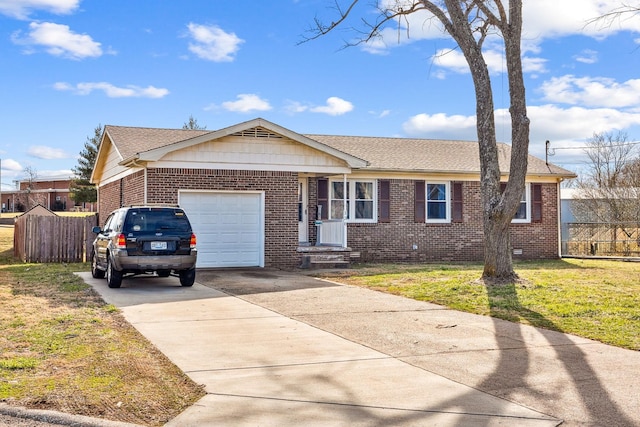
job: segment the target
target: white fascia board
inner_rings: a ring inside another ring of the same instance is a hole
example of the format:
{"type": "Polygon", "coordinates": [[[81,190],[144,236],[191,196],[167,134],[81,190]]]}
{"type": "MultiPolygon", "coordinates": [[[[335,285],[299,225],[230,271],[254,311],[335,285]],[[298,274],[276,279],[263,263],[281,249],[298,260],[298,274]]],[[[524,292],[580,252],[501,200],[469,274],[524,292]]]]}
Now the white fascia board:
{"type": "Polygon", "coordinates": [[[98,160],[102,160],[104,164],[104,160],[101,158],[107,155],[103,153],[107,150],[105,142],[108,140],[110,144],[116,152],[119,158],[122,159],[122,156],[116,145],[113,142],[113,141],[106,128],[103,132],[96,157],[96,162],[90,178],[90,183],[96,184],[95,177],[96,171],[96,167],[98,163],[98,160]]]}

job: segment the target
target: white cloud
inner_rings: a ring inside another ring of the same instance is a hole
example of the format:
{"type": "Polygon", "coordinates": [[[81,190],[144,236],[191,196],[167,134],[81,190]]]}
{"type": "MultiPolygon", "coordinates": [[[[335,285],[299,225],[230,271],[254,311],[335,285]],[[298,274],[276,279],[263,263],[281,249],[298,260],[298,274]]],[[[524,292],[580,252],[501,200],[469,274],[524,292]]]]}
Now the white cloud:
{"type": "Polygon", "coordinates": [[[594,50],[589,49],[585,49],[577,55],[574,56],[575,60],[582,63],[589,64],[593,64],[597,62],[598,62],[598,52],[594,50]]]}
{"type": "Polygon", "coordinates": [[[189,44],[189,50],[200,58],[216,62],[229,62],[233,61],[240,46],[244,41],[238,37],[233,33],[228,33],[214,25],[210,26],[188,23],[189,36],[194,40],[189,44]]]}
{"type": "Polygon", "coordinates": [[[41,10],[57,14],[68,14],[74,12],[79,6],[80,0],[0,0],[0,13],[18,19],[27,19],[30,13],[34,11],[41,10]]]}
{"type": "Polygon", "coordinates": [[[284,110],[289,114],[295,114],[307,111],[309,110],[309,106],[303,104],[297,101],[287,100],[285,104],[284,110]]]}
{"type": "Polygon", "coordinates": [[[68,169],[61,169],[59,170],[38,170],[37,175],[38,179],[56,178],[60,178],[73,177],[74,173],[68,169]]]}
{"type": "Polygon", "coordinates": [[[24,168],[16,161],[12,159],[1,159],[1,169],[4,171],[17,172],[21,172],[24,168]]]}
{"type": "Polygon", "coordinates": [[[640,16],[633,17],[628,15],[623,19],[612,21],[603,20],[593,21],[597,18],[619,8],[622,3],[618,0],[538,0],[524,3],[523,13],[524,17],[523,39],[537,40],[550,39],[571,35],[584,35],[599,39],[623,31],[629,31],[640,32],[640,16]]]}
{"type": "Polygon", "coordinates": [[[17,32],[12,35],[12,39],[14,43],[30,47],[35,46],[42,46],[49,54],[76,60],[83,59],[89,57],[98,57],[103,54],[100,43],[96,42],[89,36],[85,34],[77,34],[70,30],[69,26],[47,22],[41,23],[33,22],[29,24],[30,32],[25,38],[21,38],[21,33],[17,32]]]}
{"type": "Polygon", "coordinates": [[[407,135],[417,137],[452,139],[462,139],[464,140],[476,138],[476,116],[450,115],[442,113],[433,114],[433,115],[423,113],[410,117],[408,121],[403,124],[403,128],[407,135]]]}
{"type": "MultiPolygon", "coordinates": [[[[624,112],[609,108],[595,108],[591,109],[579,107],[562,108],[555,105],[528,106],[528,116],[530,120],[530,153],[543,159],[545,155],[544,141],[550,140],[553,146],[565,148],[584,146],[584,142],[595,133],[616,131],[634,126],[640,126],[640,111],[634,112],[624,112]]],[[[438,114],[419,114],[409,118],[403,125],[404,132],[409,136],[435,139],[439,138],[446,139],[477,140],[476,121],[475,115],[470,116],[438,114]]],[[[509,113],[507,109],[495,110],[497,141],[510,142],[511,130],[509,113]]],[[[565,161],[569,158],[579,159],[583,156],[583,152],[578,149],[574,151],[562,151],[564,159],[559,156],[550,161],[565,161]]]]}
{"type": "Polygon", "coordinates": [[[61,149],[45,146],[38,145],[29,147],[27,154],[33,157],[50,160],[51,159],[65,159],[70,157],[61,149]]]}
{"type": "Polygon", "coordinates": [[[640,106],[640,79],[634,79],[618,84],[614,79],[598,77],[576,77],[571,74],[559,77],[554,77],[543,83],[540,88],[546,101],[574,105],[579,105],[591,107],[605,107],[616,108],[640,106]]]}
{"type": "Polygon", "coordinates": [[[387,109],[386,110],[380,111],[376,111],[372,110],[368,111],[368,114],[376,118],[381,119],[390,115],[391,114],[391,110],[387,109]]]}
{"type": "MultiPolygon", "coordinates": [[[[465,74],[470,73],[469,66],[462,52],[458,49],[441,49],[434,54],[432,58],[434,64],[441,67],[458,73],[465,74]]],[[[498,74],[506,72],[506,65],[504,56],[501,50],[493,49],[489,49],[484,52],[484,57],[490,73],[494,74],[498,74]]],[[[547,60],[537,57],[529,57],[525,56],[523,59],[523,71],[541,73],[546,71],[545,66],[547,60]]]]}
{"type": "Polygon", "coordinates": [[[128,97],[143,98],[162,98],[169,94],[169,90],[164,88],[157,88],[153,86],[148,86],[144,88],[132,85],[124,87],[118,87],[106,82],[85,82],[79,83],[74,86],[65,82],[58,82],[53,85],[54,89],[61,91],[70,91],[78,95],[88,95],[96,90],[103,91],[109,98],[124,98],[128,97]]]}
{"type": "Polygon", "coordinates": [[[352,103],[338,97],[331,97],[326,100],[326,105],[322,106],[313,107],[308,110],[310,111],[320,113],[324,113],[333,116],[341,115],[349,112],[353,110],[354,108],[352,103]]]}
{"type": "MultiPolygon", "coordinates": [[[[640,14],[626,14],[624,18],[613,21],[596,19],[620,7],[620,0],[537,0],[523,3],[523,22],[522,45],[524,71],[536,73],[545,72],[545,60],[539,57],[541,53],[541,45],[543,41],[572,35],[582,35],[598,39],[602,39],[623,31],[640,32],[640,14]]],[[[406,16],[381,30],[380,36],[367,43],[359,44],[363,50],[376,54],[388,53],[389,49],[422,40],[451,39],[443,30],[441,25],[429,12],[423,11],[406,16]]],[[[450,52],[443,48],[433,57],[435,64],[458,73],[468,72],[468,66],[462,54],[457,50],[450,52]]],[[[502,53],[493,35],[485,40],[485,56],[491,73],[504,72],[502,53]]],[[[594,53],[586,51],[574,58],[578,61],[591,63],[597,59],[594,53]]],[[[395,0],[383,0],[381,6],[392,7],[403,3],[395,0]]],[[[371,14],[377,16],[378,11],[372,10],[371,14]]],[[[452,48],[456,44],[452,40],[452,48]]]]}
{"type": "Polygon", "coordinates": [[[594,132],[606,132],[618,129],[623,129],[633,126],[640,125],[640,112],[625,112],[609,108],[596,108],[572,107],[564,109],[556,105],[528,106],[528,114],[531,120],[531,139],[583,140],[592,136],[594,132]]]}
{"type": "Polygon", "coordinates": [[[261,99],[258,95],[252,94],[239,94],[236,101],[227,101],[222,103],[222,107],[229,111],[245,113],[256,111],[267,111],[272,109],[272,108],[268,101],[261,99]]]}

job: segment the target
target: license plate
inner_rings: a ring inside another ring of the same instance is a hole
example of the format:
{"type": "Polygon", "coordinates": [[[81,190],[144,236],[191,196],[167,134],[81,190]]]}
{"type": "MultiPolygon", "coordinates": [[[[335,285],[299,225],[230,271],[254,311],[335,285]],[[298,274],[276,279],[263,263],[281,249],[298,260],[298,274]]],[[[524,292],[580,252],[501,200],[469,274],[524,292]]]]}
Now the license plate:
{"type": "Polygon", "coordinates": [[[166,250],[167,248],[167,242],[165,241],[152,241],[150,245],[152,251],[153,250],[166,250]]]}

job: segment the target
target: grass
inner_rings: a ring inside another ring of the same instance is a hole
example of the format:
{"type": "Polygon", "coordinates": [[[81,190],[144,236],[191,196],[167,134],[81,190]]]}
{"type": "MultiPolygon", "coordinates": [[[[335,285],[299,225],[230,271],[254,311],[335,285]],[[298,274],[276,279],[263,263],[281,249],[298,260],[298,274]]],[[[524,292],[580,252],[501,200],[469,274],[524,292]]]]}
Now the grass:
{"type": "Polygon", "coordinates": [[[203,389],[188,378],[128,323],[114,306],[107,304],[73,272],[90,270],[88,264],[22,264],[12,257],[12,227],[0,227],[0,379],[0,400],[13,405],[54,410],[151,426],[162,426],[204,395],[203,389]]]}
{"type": "Polygon", "coordinates": [[[515,263],[515,269],[521,279],[519,283],[508,285],[486,285],[478,279],[482,273],[482,265],[386,265],[364,266],[355,269],[321,274],[326,278],[344,283],[360,286],[449,307],[453,309],[479,314],[577,335],[613,345],[634,350],[640,350],[640,262],[626,262],[602,260],[565,259],[561,260],[515,263]]]}

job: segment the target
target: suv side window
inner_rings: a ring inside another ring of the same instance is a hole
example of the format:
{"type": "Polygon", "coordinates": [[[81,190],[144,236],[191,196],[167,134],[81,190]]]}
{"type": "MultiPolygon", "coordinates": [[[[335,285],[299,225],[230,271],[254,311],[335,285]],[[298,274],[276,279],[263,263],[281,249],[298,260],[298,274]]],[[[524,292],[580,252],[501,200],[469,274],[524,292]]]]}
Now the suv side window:
{"type": "Polygon", "coordinates": [[[123,226],[124,216],[122,211],[118,211],[114,216],[111,226],[114,231],[121,231],[123,226]]]}
{"type": "Polygon", "coordinates": [[[111,225],[112,222],[115,215],[116,214],[112,213],[107,218],[103,227],[103,231],[107,232],[111,231],[112,226],[111,225]]]}

